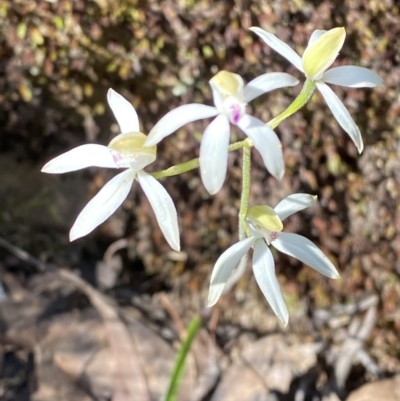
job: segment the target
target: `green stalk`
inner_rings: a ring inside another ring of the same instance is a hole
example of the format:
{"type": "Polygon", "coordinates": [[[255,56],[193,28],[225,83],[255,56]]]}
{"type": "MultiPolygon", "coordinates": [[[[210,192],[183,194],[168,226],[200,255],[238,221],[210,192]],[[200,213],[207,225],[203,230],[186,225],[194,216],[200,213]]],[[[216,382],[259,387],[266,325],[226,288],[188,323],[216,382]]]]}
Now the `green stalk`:
{"type": "MultiPolygon", "coordinates": [[[[164,170],[151,173],[152,176],[157,179],[165,178],[166,177],[178,175],[189,171],[199,167],[199,159],[195,158],[183,163],[181,163],[164,170]]],[[[234,151],[241,148],[251,147],[253,146],[251,140],[248,139],[234,143],[229,146],[229,152],[234,151]]]]}
{"type": "MultiPolygon", "coordinates": [[[[246,238],[248,234],[246,228],[247,227],[245,219],[247,213],[250,194],[251,178],[251,147],[244,147],[243,150],[242,173],[242,189],[240,206],[239,215],[239,240],[242,240],[246,238]]],[[[223,294],[231,289],[237,282],[242,276],[245,270],[247,264],[248,256],[247,252],[241,259],[236,268],[232,273],[229,278],[224,288],[223,294]]]]}
{"type": "Polygon", "coordinates": [[[201,326],[202,321],[200,317],[197,316],[191,320],[188,327],[186,337],[183,341],[179,350],[176,357],[175,364],[170,376],[170,380],[168,390],[166,395],[164,399],[166,401],[176,401],[178,394],[179,386],[181,382],[184,372],[186,359],[189,352],[191,348],[191,345],[197,334],[201,326]]]}
{"type": "Polygon", "coordinates": [[[273,130],[284,120],[295,113],[305,105],[310,99],[314,92],[316,87],[315,82],[307,79],[305,82],[303,87],[300,93],[296,98],[289,106],[289,107],[276,117],[267,123],[273,130]]]}
{"type": "Polygon", "coordinates": [[[242,175],[242,188],[240,208],[239,215],[239,239],[241,240],[246,237],[245,228],[245,217],[247,213],[250,194],[251,178],[251,149],[248,147],[244,147],[243,150],[242,175]]]}
{"type": "Polygon", "coordinates": [[[152,176],[157,179],[178,175],[187,172],[196,168],[199,167],[199,160],[200,159],[196,158],[183,163],[178,164],[169,168],[165,170],[160,171],[151,173],[152,176]]]}

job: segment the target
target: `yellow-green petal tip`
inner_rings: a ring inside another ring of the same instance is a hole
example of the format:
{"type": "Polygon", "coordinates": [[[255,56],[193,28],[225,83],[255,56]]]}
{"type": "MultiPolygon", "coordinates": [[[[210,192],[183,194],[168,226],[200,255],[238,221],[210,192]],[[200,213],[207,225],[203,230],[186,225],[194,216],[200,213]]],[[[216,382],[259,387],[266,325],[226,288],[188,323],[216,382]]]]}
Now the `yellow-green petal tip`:
{"type": "Polygon", "coordinates": [[[344,27],[338,27],[330,30],[321,35],[317,40],[307,47],[303,55],[302,61],[303,63],[303,68],[307,78],[313,81],[317,81],[321,79],[326,69],[330,67],[338,56],[339,52],[343,45],[346,34],[344,27]]]}

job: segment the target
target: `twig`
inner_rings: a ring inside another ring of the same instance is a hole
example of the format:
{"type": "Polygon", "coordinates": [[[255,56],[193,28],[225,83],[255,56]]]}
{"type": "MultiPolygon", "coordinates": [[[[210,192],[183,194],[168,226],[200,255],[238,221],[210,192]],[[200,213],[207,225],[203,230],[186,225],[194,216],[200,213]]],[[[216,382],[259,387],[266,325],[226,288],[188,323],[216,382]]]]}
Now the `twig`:
{"type": "Polygon", "coordinates": [[[116,360],[115,367],[115,383],[112,401],[131,401],[135,400],[146,401],[150,401],[151,399],[147,383],[139,362],[139,357],[136,351],[129,333],[126,327],[120,319],[116,309],[111,305],[106,297],[78,276],[64,269],[54,268],[43,263],[20,248],[11,244],[0,236],[0,246],[6,249],[17,257],[34,267],[41,272],[54,272],[61,278],[67,281],[73,285],[87,296],[93,306],[102,318],[108,335],[109,344],[116,360]]]}
{"type": "Polygon", "coordinates": [[[42,272],[52,270],[45,264],[39,260],[31,256],[30,254],[18,247],[13,245],[6,240],[4,238],[0,237],[0,246],[7,250],[18,258],[22,260],[28,264],[34,267],[39,271],[42,272]]]}
{"type": "Polygon", "coordinates": [[[343,389],[352,366],[352,362],[362,348],[365,340],[368,338],[376,322],[376,306],[374,305],[367,310],[363,323],[361,324],[356,320],[353,321],[349,330],[350,337],[344,342],[341,352],[335,364],[335,368],[334,368],[336,383],[339,390],[343,389]],[[350,331],[354,331],[353,335],[350,331]]]}
{"type": "Polygon", "coordinates": [[[126,327],[121,321],[117,312],[109,303],[103,295],[83,280],[74,274],[66,270],[60,270],[58,273],[60,277],[65,279],[85,294],[89,299],[91,303],[103,319],[108,335],[109,345],[113,352],[116,361],[115,366],[115,385],[112,401],[131,401],[135,399],[146,401],[150,401],[151,399],[146,380],[139,363],[139,358],[132,342],[132,339],[126,327]]]}
{"type": "Polygon", "coordinates": [[[128,241],[125,237],[114,242],[109,246],[104,254],[103,260],[104,262],[109,264],[111,262],[112,258],[116,252],[120,250],[128,247],[128,241]]]}
{"type": "Polygon", "coordinates": [[[159,296],[161,302],[163,306],[166,310],[170,316],[175,326],[179,336],[180,340],[183,340],[186,335],[186,329],[184,323],[176,309],[168,297],[165,293],[161,293],[159,296]]]}

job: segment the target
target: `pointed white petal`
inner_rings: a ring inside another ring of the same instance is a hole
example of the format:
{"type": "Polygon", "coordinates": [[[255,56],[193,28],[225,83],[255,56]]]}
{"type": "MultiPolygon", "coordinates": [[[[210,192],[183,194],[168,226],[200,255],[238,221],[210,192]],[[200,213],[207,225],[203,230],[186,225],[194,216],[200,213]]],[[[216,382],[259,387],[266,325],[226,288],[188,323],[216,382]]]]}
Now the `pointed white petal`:
{"type": "Polygon", "coordinates": [[[322,81],[329,83],[347,87],[359,88],[364,87],[372,87],[379,86],[384,84],[382,79],[379,75],[372,71],[366,68],[355,66],[339,66],[331,69],[325,72],[322,78],[322,81]]]}
{"type": "Polygon", "coordinates": [[[307,47],[311,46],[318,38],[328,31],[324,30],[315,30],[312,34],[308,42],[308,43],[307,47]]]}
{"type": "Polygon", "coordinates": [[[245,115],[239,121],[238,125],[253,142],[255,147],[260,153],[267,169],[276,179],[280,180],[283,178],[285,169],[282,151],[282,146],[280,141],[275,132],[267,125],[260,120],[249,115],[245,115]]]}
{"type": "Polygon", "coordinates": [[[53,159],[44,165],[41,171],[45,173],[54,174],[59,174],[74,171],[93,166],[100,167],[113,168],[126,167],[118,165],[114,158],[118,153],[105,146],[96,144],[86,144],[77,147],[53,159]]]}
{"type": "Polygon", "coordinates": [[[281,221],[282,221],[291,215],[315,204],[317,199],[317,196],[301,193],[299,193],[290,195],[282,200],[274,209],[281,221]]]}
{"type": "Polygon", "coordinates": [[[275,273],[275,263],[271,252],[263,240],[257,240],[254,245],[253,264],[253,271],[257,282],[260,288],[275,314],[284,324],[286,326],[289,319],[289,315],[281,290],[280,286],[275,273]]]}
{"type": "Polygon", "coordinates": [[[246,253],[242,258],[232,273],[229,277],[223,290],[223,293],[227,293],[240,279],[244,274],[246,270],[248,259],[248,254],[246,253]]]}
{"type": "Polygon", "coordinates": [[[257,239],[254,237],[249,237],[235,244],[226,250],[218,259],[212,271],[208,300],[208,308],[216,304],[222,293],[225,285],[232,271],[257,239]]]}
{"type": "Polygon", "coordinates": [[[198,120],[215,116],[219,113],[215,107],[199,104],[189,104],[180,106],[169,112],[163,117],[157,123],[150,132],[144,146],[152,146],[158,144],[161,140],[186,124],[198,120]]]}
{"type": "Polygon", "coordinates": [[[219,112],[223,112],[224,110],[224,102],[226,98],[222,92],[211,83],[213,82],[210,82],[211,90],[212,88],[213,102],[215,107],[218,111],[219,112]]]}
{"type": "Polygon", "coordinates": [[[209,124],[204,133],[201,141],[199,161],[202,180],[205,187],[210,194],[216,194],[221,188],[224,182],[227,170],[228,152],[230,132],[230,126],[228,118],[224,115],[219,115],[209,124]]]}
{"type": "Polygon", "coordinates": [[[279,39],[274,35],[258,27],[252,27],[248,28],[255,33],[269,46],[290,62],[299,70],[303,73],[302,61],[301,57],[291,48],[284,42],[279,39]]]}
{"type": "Polygon", "coordinates": [[[293,257],[308,265],[320,273],[330,278],[336,279],[340,278],[340,276],[333,264],[323,252],[319,248],[306,238],[297,234],[281,232],[278,238],[271,243],[271,245],[281,252],[293,257]]]}
{"type": "Polygon", "coordinates": [[[179,228],[178,224],[176,208],[170,196],[163,186],[153,177],[143,171],[139,171],[137,176],[138,180],[152,207],[161,230],[168,243],[174,250],[179,251],[180,247],[179,228]]]}
{"type": "Polygon", "coordinates": [[[126,198],[132,186],[136,172],[130,169],[119,174],[109,181],[105,185],[85,207],[78,216],[70,232],[70,241],[85,236],[110,217],[126,198]]]}
{"type": "Polygon", "coordinates": [[[333,91],[329,87],[329,86],[322,82],[316,82],[317,88],[318,88],[337,121],[344,131],[348,132],[347,133],[355,144],[360,154],[363,149],[363,142],[361,134],[357,126],[347,110],[344,105],[333,91]]]}
{"type": "Polygon", "coordinates": [[[246,103],[263,94],[272,90],[280,88],[294,86],[298,84],[299,80],[293,76],[289,74],[285,73],[266,73],[259,76],[248,83],[244,88],[244,99],[246,103]]]}
{"type": "Polygon", "coordinates": [[[136,132],[140,132],[140,128],[139,123],[138,116],[132,104],[129,102],[121,95],[112,89],[110,88],[107,94],[107,99],[110,107],[120,127],[121,133],[136,132]]]}

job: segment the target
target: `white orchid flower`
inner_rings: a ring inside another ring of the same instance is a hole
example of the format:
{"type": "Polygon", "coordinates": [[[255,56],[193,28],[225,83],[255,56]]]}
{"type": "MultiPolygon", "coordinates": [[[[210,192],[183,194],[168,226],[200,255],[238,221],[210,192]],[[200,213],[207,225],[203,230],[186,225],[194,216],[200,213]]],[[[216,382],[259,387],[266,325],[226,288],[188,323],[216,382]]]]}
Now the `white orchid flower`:
{"type": "Polygon", "coordinates": [[[305,194],[293,194],[282,200],[274,209],[266,205],[250,207],[246,217],[250,237],[240,241],[229,248],[219,257],[212,272],[208,301],[208,306],[213,306],[217,302],[232,271],[252,246],[254,250],[252,264],[255,277],[260,288],[274,312],[285,325],[288,323],[289,316],[275,272],[275,266],[272,254],[268,246],[271,245],[279,251],[296,258],[327,277],[335,279],[340,277],[335,267],[323,252],[308,239],[297,234],[282,232],[283,226],[282,221],[289,216],[312,205],[316,202],[316,196],[305,194]]]}
{"type": "Polygon", "coordinates": [[[152,207],[162,232],[170,246],[175,250],[179,251],[180,247],[179,232],[176,209],[170,196],[161,184],[153,177],[142,170],[142,169],[156,160],[156,146],[148,147],[143,146],[147,136],[140,132],[138,116],[133,106],[123,97],[110,88],[107,95],[108,102],[120,127],[122,133],[115,137],[108,146],[93,144],[86,144],[75,148],[51,160],[42,168],[42,172],[56,174],[74,171],[91,166],[113,168],[117,169],[122,168],[126,170],[112,178],[85,207],[78,216],[70,232],[70,240],[72,241],[88,234],[112,215],[127,197],[135,179],[138,180],[152,207]]]}
{"type": "Polygon", "coordinates": [[[152,146],[158,143],[164,138],[186,124],[201,119],[217,116],[206,129],[202,137],[199,158],[201,175],[204,185],[210,194],[215,194],[220,190],[225,179],[227,168],[230,131],[230,123],[239,127],[252,141],[255,147],[259,151],[268,170],[274,177],[280,180],[284,174],[284,164],[280,140],[274,131],[260,120],[247,114],[246,107],[248,102],[265,93],[278,88],[296,85],[299,81],[291,75],[284,73],[270,73],[261,75],[245,85],[242,78],[236,74],[225,71],[221,71],[209,81],[212,89],[215,107],[199,104],[190,104],[181,106],[167,113],[151,130],[146,141],[146,146],[152,146]]]}
{"type": "Polygon", "coordinates": [[[321,30],[317,30],[313,32],[309,40],[308,45],[302,57],[301,57],[285,43],[272,34],[258,27],[249,28],[255,33],[267,44],[273,49],[288,60],[299,70],[305,74],[308,80],[314,82],[339,124],[350,137],[355,144],[360,154],[363,149],[363,141],[359,129],[353,120],[348,111],[337,96],[326,83],[338,85],[351,88],[372,87],[383,85],[383,80],[375,73],[369,69],[357,66],[341,66],[328,69],[333,63],[337,57],[343,45],[345,39],[346,33],[344,28],[335,28],[328,31],[321,30]]]}

